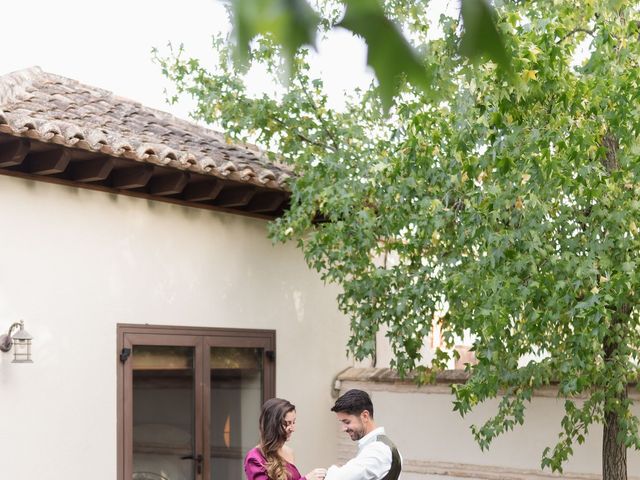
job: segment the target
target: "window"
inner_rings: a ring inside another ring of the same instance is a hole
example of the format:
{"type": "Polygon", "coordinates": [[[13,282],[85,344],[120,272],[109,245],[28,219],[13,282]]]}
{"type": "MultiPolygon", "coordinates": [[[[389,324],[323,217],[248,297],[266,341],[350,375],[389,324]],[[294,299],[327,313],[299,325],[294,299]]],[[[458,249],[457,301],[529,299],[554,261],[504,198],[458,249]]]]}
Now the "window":
{"type": "Polygon", "coordinates": [[[244,476],[242,464],[244,453],[258,443],[258,419],[262,403],[275,395],[275,332],[269,330],[214,329],[125,325],[118,325],[118,480],[215,480],[240,479],[244,476]]]}

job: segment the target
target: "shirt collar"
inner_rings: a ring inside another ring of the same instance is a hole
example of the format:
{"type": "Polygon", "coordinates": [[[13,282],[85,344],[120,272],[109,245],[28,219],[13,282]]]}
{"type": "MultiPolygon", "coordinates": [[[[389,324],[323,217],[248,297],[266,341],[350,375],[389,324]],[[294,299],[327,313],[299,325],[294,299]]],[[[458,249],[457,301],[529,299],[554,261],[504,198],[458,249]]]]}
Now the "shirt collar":
{"type": "Polygon", "coordinates": [[[385,433],[384,427],[378,427],[363,437],[358,441],[358,447],[361,448],[370,443],[379,435],[384,435],[385,433]]]}

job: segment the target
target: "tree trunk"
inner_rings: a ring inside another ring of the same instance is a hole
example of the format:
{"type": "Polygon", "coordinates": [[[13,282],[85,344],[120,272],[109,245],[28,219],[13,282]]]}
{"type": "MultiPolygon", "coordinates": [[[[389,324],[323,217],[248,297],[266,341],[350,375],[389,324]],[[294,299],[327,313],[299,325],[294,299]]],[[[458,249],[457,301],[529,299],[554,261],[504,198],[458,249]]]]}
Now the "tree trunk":
{"type": "MultiPolygon", "coordinates": [[[[618,442],[618,435],[620,431],[620,411],[605,411],[605,419],[603,427],[602,470],[603,480],[627,480],[627,449],[624,442],[618,442]]],[[[620,346],[618,339],[613,339],[609,335],[605,337],[604,344],[605,362],[615,362],[616,352],[620,346]]],[[[623,304],[613,317],[612,328],[616,327],[627,320],[631,310],[630,304],[623,304]]],[[[624,405],[628,398],[627,387],[625,384],[624,388],[617,398],[619,405],[624,405]]]]}
{"type": "MultiPolygon", "coordinates": [[[[618,444],[617,437],[619,430],[619,418],[617,413],[610,412],[606,414],[603,432],[602,463],[602,470],[603,480],[627,480],[627,447],[623,444],[618,444]]],[[[623,400],[627,397],[625,392],[620,400],[623,400]]]]}
{"type": "MultiPolygon", "coordinates": [[[[627,480],[627,449],[624,443],[620,444],[617,438],[620,428],[620,418],[617,412],[605,411],[605,419],[603,427],[602,470],[603,480],[627,480]]],[[[605,155],[600,161],[610,174],[619,169],[617,154],[619,147],[618,139],[607,132],[601,143],[605,148],[605,155]]],[[[605,362],[613,361],[616,352],[619,347],[618,341],[605,336],[604,344],[605,362]]],[[[613,326],[625,322],[631,311],[631,307],[628,303],[620,306],[613,319],[613,326]]],[[[621,404],[627,400],[627,386],[618,398],[621,404]]]]}

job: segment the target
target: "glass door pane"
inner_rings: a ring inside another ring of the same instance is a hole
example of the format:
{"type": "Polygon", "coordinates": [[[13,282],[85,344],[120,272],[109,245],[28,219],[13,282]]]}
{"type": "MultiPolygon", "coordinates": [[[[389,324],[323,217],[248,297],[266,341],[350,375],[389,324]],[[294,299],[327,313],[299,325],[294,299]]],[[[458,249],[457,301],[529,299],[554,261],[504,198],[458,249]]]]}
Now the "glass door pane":
{"type": "Polygon", "coordinates": [[[210,479],[215,480],[240,479],[244,478],[243,459],[247,451],[257,445],[259,438],[259,430],[258,425],[260,410],[264,396],[263,366],[264,350],[260,348],[211,347],[209,359],[210,385],[210,479]]]}
{"type": "Polygon", "coordinates": [[[119,327],[118,357],[120,361],[118,403],[118,452],[119,480],[239,480],[244,478],[243,455],[258,443],[258,420],[262,401],[275,395],[275,332],[268,330],[251,330],[124,325],[119,327]]]}
{"type": "Polygon", "coordinates": [[[133,442],[132,475],[133,480],[195,480],[195,467],[194,454],[196,450],[195,439],[195,347],[184,346],[133,345],[132,354],[132,438],[133,442]]]}

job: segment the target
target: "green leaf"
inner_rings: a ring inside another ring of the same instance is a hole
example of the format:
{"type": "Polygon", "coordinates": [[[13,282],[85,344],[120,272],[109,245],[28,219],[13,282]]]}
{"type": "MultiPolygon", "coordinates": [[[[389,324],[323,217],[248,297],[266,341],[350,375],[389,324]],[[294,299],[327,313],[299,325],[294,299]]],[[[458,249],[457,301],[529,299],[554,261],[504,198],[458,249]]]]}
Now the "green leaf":
{"type": "Polygon", "coordinates": [[[319,22],[319,17],[305,0],[232,0],[232,16],[234,24],[235,48],[237,57],[242,61],[247,61],[250,41],[257,36],[270,34],[272,39],[283,48],[287,60],[291,63],[293,56],[299,47],[303,45],[315,46],[315,37],[319,22]]]}
{"type": "Polygon", "coordinates": [[[464,31],[461,39],[460,52],[471,60],[476,61],[483,57],[489,58],[507,69],[510,69],[510,58],[505,49],[502,38],[497,29],[494,19],[494,12],[492,8],[486,0],[461,0],[461,14],[464,26],[464,31]]]}
{"type": "Polygon", "coordinates": [[[406,40],[397,26],[386,17],[378,0],[346,0],[346,12],[340,26],[363,38],[368,47],[367,64],[373,68],[379,83],[379,93],[385,110],[389,109],[400,87],[401,80],[406,80],[419,89],[425,91],[430,87],[430,79],[419,57],[406,40]]]}

